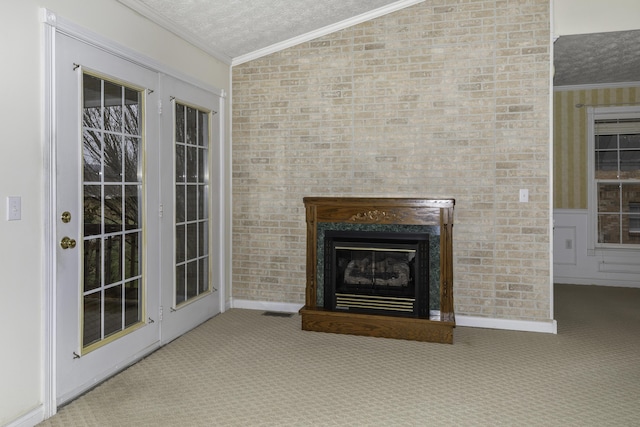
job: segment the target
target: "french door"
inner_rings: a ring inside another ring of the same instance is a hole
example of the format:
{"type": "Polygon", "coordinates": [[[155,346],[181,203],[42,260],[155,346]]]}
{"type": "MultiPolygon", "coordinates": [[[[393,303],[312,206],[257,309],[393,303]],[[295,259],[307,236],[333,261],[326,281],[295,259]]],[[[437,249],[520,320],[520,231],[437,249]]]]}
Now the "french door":
{"type": "Polygon", "coordinates": [[[56,254],[56,392],[58,404],[64,403],[220,311],[218,286],[213,280],[217,247],[213,224],[217,210],[211,196],[212,184],[217,185],[212,164],[215,108],[211,94],[189,86],[129,60],[63,34],[58,34],[56,40],[56,149],[55,204],[57,249],[56,254]]]}
{"type": "Polygon", "coordinates": [[[220,187],[220,175],[214,159],[220,159],[220,144],[214,143],[219,131],[218,112],[220,108],[220,98],[189,84],[168,76],[162,76],[163,100],[163,115],[168,115],[162,123],[163,147],[161,151],[162,189],[161,201],[163,214],[161,234],[163,240],[161,258],[163,320],[162,325],[162,342],[168,342],[213,316],[211,307],[220,307],[220,294],[214,274],[222,270],[219,259],[221,237],[219,232],[220,212],[219,198],[211,197],[212,189],[220,187]]]}

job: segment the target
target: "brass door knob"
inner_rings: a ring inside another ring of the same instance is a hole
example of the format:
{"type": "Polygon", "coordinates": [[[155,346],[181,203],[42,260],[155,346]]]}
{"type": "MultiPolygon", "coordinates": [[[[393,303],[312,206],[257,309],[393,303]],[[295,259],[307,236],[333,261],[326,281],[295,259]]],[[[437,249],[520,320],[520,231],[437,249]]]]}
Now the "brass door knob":
{"type": "Polygon", "coordinates": [[[67,249],[71,248],[72,249],[76,247],[76,242],[75,240],[65,236],[66,237],[63,237],[60,243],[60,245],[62,248],[63,249],[67,249]]]}

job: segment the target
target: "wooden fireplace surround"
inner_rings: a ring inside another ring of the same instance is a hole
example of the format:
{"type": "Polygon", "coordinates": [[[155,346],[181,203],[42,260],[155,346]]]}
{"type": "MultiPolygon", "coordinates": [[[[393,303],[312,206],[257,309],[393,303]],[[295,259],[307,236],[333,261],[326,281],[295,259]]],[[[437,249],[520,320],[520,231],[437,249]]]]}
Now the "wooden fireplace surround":
{"type": "Polygon", "coordinates": [[[300,311],[303,330],[412,340],[445,343],[453,343],[453,329],[455,325],[453,298],[452,237],[454,199],[382,198],[347,198],[305,197],[304,202],[306,210],[307,234],[307,251],[305,305],[300,311]],[[432,225],[440,226],[440,318],[422,318],[354,313],[327,310],[317,305],[317,286],[324,286],[317,283],[317,237],[318,223],[333,223],[432,225]]]}

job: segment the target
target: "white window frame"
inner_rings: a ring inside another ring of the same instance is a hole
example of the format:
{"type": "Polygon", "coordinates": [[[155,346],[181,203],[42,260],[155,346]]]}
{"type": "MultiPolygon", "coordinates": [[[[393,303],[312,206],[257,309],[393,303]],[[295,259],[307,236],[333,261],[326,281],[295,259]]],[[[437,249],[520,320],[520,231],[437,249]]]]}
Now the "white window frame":
{"type": "Polygon", "coordinates": [[[614,249],[617,250],[640,250],[640,244],[622,244],[598,243],[598,221],[597,214],[598,204],[597,183],[595,177],[595,124],[596,120],[635,118],[640,118],[640,106],[633,106],[629,107],[587,107],[587,145],[588,169],[587,173],[588,185],[588,228],[587,232],[588,246],[588,255],[595,255],[598,250],[614,249]]]}
{"type": "Polygon", "coordinates": [[[631,202],[630,205],[630,220],[629,233],[636,234],[640,234],[640,202],[631,202]]]}

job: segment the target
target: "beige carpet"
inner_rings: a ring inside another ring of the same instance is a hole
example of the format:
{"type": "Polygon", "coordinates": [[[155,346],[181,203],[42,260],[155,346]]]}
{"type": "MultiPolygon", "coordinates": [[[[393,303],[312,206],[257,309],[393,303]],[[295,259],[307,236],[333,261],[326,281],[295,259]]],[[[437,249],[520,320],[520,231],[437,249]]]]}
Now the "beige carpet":
{"type": "Polygon", "coordinates": [[[300,331],[299,315],[288,318],[264,316],[258,311],[233,309],[204,324],[59,410],[58,414],[40,425],[47,426],[452,426],[640,426],[640,289],[560,285],[556,287],[556,316],[559,326],[559,335],[457,327],[454,331],[454,345],[425,343],[300,331]]]}

